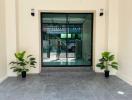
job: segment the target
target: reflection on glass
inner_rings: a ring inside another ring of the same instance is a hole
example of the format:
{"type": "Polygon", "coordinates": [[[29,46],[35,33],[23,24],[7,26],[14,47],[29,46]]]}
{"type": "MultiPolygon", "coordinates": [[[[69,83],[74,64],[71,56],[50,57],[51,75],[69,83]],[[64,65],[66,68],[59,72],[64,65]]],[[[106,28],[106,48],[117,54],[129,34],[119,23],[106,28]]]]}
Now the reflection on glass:
{"type": "Polygon", "coordinates": [[[92,21],[93,15],[91,14],[63,14],[49,13],[45,13],[41,15],[42,17],[42,45],[43,43],[42,47],[43,53],[42,51],[43,61],[43,66],[75,66],[81,66],[85,65],[88,66],[92,65],[92,31],[93,19],[92,21]]]}

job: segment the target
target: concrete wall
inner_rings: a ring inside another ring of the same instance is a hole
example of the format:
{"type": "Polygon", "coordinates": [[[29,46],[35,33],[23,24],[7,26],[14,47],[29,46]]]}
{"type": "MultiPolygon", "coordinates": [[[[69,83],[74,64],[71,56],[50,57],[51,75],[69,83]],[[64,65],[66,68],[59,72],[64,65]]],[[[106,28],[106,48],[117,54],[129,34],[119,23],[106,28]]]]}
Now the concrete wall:
{"type": "Polygon", "coordinates": [[[0,82],[2,82],[6,77],[7,72],[6,65],[6,41],[5,26],[5,1],[4,0],[0,0],[0,82]]]}
{"type": "Polygon", "coordinates": [[[122,79],[126,81],[131,84],[132,84],[132,19],[131,21],[132,15],[132,11],[131,13],[132,5],[131,7],[132,1],[130,0],[119,0],[119,41],[118,56],[120,67],[117,75],[122,79]]]}
{"type": "Polygon", "coordinates": [[[92,23],[90,22],[93,22],[89,19],[85,20],[85,22],[83,23],[83,27],[82,40],[82,49],[83,47],[82,52],[82,56],[85,61],[91,60],[90,59],[92,54],[91,53],[91,39],[92,41],[91,36],[92,30],[91,29],[91,25],[92,23]]]}

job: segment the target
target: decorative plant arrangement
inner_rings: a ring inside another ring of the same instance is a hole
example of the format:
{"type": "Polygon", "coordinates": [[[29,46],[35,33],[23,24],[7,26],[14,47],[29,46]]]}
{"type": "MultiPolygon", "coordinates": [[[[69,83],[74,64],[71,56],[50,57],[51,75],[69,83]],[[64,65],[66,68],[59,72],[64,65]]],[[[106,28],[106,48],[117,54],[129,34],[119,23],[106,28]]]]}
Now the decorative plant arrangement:
{"type": "Polygon", "coordinates": [[[22,78],[26,78],[26,74],[29,70],[30,66],[31,67],[35,68],[36,59],[32,56],[34,55],[26,55],[26,51],[21,51],[23,52],[19,52],[15,53],[15,56],[16,60],[9,63],[12,65],[11,69],[13,69],[13,72],[17,72],[17,74],[22,76],[22,78]]]}
{"type": "Polygon", "coordinates": [[[102,57],[103,58],[99,59],[99,62],[96,66],[103,70],[104,68],[105,72],[104,70],[105,74],[105,77],[108,78],[109,76],[109,71],[110,73],[109,68],[110,67],[111,67],[117,70],[118,70],[118,66],[119,66],[117,62],[115,62],[115,56],[109,52],[107,51],[106,51],[102,53],[102,57]]]}

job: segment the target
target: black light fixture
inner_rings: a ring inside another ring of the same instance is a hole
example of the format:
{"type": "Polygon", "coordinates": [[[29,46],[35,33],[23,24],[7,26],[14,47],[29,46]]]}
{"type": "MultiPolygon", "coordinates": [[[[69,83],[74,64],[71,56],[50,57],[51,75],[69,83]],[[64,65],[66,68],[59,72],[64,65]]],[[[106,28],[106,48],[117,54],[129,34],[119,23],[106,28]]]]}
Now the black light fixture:
{"type": "Polygon", "coordinates": [[[35,9],[31,9],[31,16],[35,16],[35,9]]]}
{"type": "Polygon", "coordinates": [[[100,9],[100,14],[98,15],[103,16],[104,14],[104,9],[100,9]]]}

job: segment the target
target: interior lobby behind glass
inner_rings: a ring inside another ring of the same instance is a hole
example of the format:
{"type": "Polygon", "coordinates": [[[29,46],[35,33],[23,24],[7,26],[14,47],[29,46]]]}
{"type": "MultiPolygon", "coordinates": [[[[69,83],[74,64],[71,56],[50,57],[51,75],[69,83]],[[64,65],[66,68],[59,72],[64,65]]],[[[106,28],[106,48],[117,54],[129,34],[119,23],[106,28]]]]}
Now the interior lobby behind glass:
{"type": "Polygon", "coordinates": [[[54,66],[60,67],[61,66],[92,66],[92,43],[93,25],[93,14],[89,13],[87,14],[86,12],[85,14],[81,13],[78,14],[74,13],[70,14],[70,13],[63,14],[65,13],[42,13],[41,16],[42,42],[42,56],[43,66],[47,67],[49,66],[53,67],[54,66]]]}

